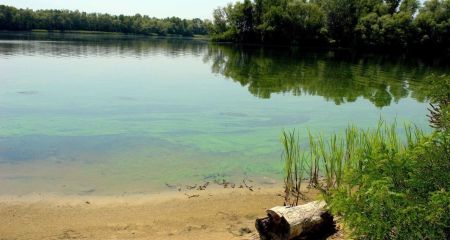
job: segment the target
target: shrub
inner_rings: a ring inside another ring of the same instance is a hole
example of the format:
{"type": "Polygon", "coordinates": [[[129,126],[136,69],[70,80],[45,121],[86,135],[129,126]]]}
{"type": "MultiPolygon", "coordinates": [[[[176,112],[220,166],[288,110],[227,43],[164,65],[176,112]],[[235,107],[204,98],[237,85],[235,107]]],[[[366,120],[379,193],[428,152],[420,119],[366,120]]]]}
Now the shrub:
{"type": "Polygon", "coordinates": [[[350,167],[346,169],[342,185],[332,190],[328,202],[333,213],[343,216],[345,222],[352,230],[355,237],[363,239],[448,239],[450,222],[450,196],[448,186],[450,182],[450,165],[449,144],[443,145],[448,139],[444,133],[435,133],[430,136],[422,137],[416,142],[407,146],[404,150],[397,152],[387,148],[378,148],[369,155],[369,160],[362,167],[357,169],[350,167]]]}

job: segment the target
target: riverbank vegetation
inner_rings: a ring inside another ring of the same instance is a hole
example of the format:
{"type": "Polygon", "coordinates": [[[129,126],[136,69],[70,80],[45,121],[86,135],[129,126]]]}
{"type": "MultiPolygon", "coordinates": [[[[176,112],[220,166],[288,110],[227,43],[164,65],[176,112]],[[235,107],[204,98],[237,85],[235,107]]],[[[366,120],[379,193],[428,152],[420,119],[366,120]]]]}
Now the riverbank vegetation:
{"type": "Polygon", "coordinates": [[[404,126],[404,135],[400,135],[396,124],[390,125],[382,121],[374,130],[364,130],[353,127],[347,128],[344,135],[334,134],[328,139],[320,135],[309,134],[309,145],[306,149],[301,146],[298,135],[294,132],[282,134],[282,141],[285,151],[285,180],[286,204],[295,203],[299,195],[297,186],[299,181],[309,174],[309,186],[321,190],[331,212],[341,217],[356,239],[448,239],[450,235],[450,195],[449,191],[450,175],[450,145],[449,141],[450,131],[449,104],[450,78],[445,76],[435,77],[440,84],[435,83],[435,93],[431,100],[432,104],[429,117],[431,126],[435,129],[431,134],[424,134],[421,129],[410,126],[404,126]]]}
{"type": "Polygon", "coordinates": [[[138,14],[132,16],[103,14],[64,10],[44,10],[18,9],[10,6],[0,5],[0,30],[21,31],[26,31],[36,29],[55,31],[86,31],[109,32],[118,32],[130,34],[159,35],[159,36],[172,35],[190,36],[207,34],[210,22],[199,19],[183,19],[175,17],[161,19],[138,14]]]}
{"type": "Polygon", "coordinates": [[[198,19],[182,19],[175,17],[160,19],[138,14],[132,16],[103,14],[64,10],[44,10],[18,9],[10,6],[0,5],[0,30],[23,31],[37,29],[56,31],[85,31],[118,32],[130,34],[156,35],[160,36],[171,35],[192,36],[197,35],[210,35],[214,41],[227,41],[243,43],[274,44],[291,45],[326,48],[352,48],[376,50],[417,51],[440,51],[450,52],[450,0],[427,0],[422,4],[417,0],[315,0],[311,1],[291,0],[244,0],[224,7],[220,7],[213,11],[213,21],[198,19]]]}
{"type": "Polygon", "coordinates": [[[324,47],[354,47],[370,49],[421,50],[450,50],[450,0],[426,0],[422,6],[418,0],[365,0],[361,1],[349,0],[314,0],[310,1],[292,0],[245,0],[215,10],[213,16],[213,26],[211,34],[216,41],[228,41],[250,43],[302,45],[324,47]]]}

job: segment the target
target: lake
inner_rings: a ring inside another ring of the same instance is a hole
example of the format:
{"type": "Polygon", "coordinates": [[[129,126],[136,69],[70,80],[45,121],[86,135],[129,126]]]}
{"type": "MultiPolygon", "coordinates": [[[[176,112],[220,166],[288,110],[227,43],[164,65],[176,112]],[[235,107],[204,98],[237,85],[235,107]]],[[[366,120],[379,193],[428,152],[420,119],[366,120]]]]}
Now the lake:
{"type": "Polygon", "coordinates": [[[308,52],[293,48],[245,46],[213,44],[201,40],[150,38],[117,35],[0,33],[0,194],[20,195],[33,193],[88,194],[110,195],[151,193],[170,190],[167,185],[184,185],[224,179],[236,182],[249,178],[260,184],[273,184],[281,178],[281,130],[297,129],[305,138],[308,130],[325,134],[340,132],[351,123],[364,128],[375,126],[380,117],[388,121],[398,121],[399,131],[406,120],[429,131],[426,117],[428,104],[427,77],[432,74],[449,73],[448,68],[437,63],[410,59],[405,57],[362,56],[351,52],[308,52]]]}

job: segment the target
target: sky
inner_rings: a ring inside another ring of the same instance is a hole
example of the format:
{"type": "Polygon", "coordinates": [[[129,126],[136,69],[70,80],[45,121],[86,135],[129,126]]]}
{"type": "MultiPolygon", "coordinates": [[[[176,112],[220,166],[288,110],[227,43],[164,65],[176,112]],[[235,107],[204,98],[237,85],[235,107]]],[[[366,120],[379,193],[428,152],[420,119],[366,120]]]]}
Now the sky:
{"type": "Polygon", "coordinates": [[[137,13],[161,18],[175,16],[182,18],[193,18],[212,19],[212,11],[219,6],[224,6],[231,2],[236,2],[236,0],[0,0],[0,4],[8,5],[20,8],[43,9],[61,9],[78,10],[88,12],[93,12],[117,14],[133,15],[137,13]]]}

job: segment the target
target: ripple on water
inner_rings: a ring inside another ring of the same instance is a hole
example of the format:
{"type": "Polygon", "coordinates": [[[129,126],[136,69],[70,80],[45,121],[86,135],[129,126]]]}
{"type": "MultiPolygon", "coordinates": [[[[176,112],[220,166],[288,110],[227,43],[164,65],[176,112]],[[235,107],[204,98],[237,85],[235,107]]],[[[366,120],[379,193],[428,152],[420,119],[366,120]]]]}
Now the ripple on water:
{"type": "Polygon", "coordinates": [[[18,91],[17,94],[24,95],[36,95],[40,92],[32,90],[31,90],[28,90],[24,91],[18,91]]]}

